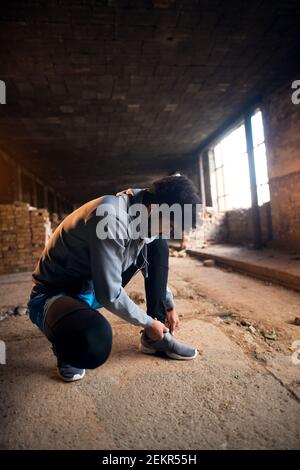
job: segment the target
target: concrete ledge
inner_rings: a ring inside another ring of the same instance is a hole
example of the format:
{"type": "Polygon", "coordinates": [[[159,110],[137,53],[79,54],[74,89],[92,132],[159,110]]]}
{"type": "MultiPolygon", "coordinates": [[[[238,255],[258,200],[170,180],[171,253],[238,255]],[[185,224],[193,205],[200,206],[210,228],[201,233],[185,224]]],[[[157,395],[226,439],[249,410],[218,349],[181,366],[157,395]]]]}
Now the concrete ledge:
{"type": "Polygon", "coordinates": [[[259,279],[270,282],[275,283],[294,290],[300,291],[300,270],[293,268],[292,273],[288,266],[288,262],[283,263],[283,257],[282,253],[277,263],[274,259],[271,263],[266,254],[265,257],[263,251],[259,251],[259,259],[257,259],[257,252],[254,251],[247,253],[245,248],[233,247],[231,250],[226,247],[222,249],[222,245],[216,248],[217,247],[202,249],[188,249],[187,253],[192,256],[202,259],[213,259],[217,265],[229,267],[239,272],[247,274],[259,279]]]}

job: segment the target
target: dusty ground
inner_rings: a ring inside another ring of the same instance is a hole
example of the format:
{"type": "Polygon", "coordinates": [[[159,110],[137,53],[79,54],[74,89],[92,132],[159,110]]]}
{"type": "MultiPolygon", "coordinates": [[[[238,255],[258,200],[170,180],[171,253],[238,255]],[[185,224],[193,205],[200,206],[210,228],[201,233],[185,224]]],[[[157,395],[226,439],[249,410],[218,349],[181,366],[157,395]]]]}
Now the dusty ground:
{"type": "MultiPolygon", "coordinates": [[[[63,449],[131,449],[187,448],[220,449],[243,448],[300,449],[300,365],[292,365],[290,347],[293,341],[300,338],[300,328],[290,322],[300,314],[300,294],[217,268],[205,268],[195,259],[171,258],[170,284],[174,290],[178,312],[183,322],[177,339],[193,343],[202,353],[195,361],[182,363],[155,357],[142,356],[138,351],[139,330],[106,312],[114,331],[113,353],[108,362],[96,371],[88,371],[84,381],[71,384],[60,383],[55,376],[54,360],[46,340],[30,322],[27,317],[10,317],[0,322],[0,339],[5,340],[7,347],[7,365],[0,365],[1,396],[0,411],[1,449],[35,449],[40,448],[63,449]]],[[[26,274],[0,280],[0,305],[25,303],[31,283],[26,274]]],[[[137,298],[143,292],[141,279],[137,277],[127,290],[137,298]]]]}

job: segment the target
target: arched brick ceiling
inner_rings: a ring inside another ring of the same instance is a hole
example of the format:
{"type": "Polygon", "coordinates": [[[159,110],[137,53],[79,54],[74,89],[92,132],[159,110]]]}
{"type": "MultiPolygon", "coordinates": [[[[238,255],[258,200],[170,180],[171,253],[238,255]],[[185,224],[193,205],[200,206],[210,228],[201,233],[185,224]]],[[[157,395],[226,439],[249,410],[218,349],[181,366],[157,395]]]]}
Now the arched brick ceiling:
{"type": "Polygon", "coordinates": [[[300,17],[298,1],[228,0],[174,1],[170,0],[134,1],[21,1],[3,0],[0,7],[0,78],[7,84],[7,104],[0,107],[0,147],[52,185],[71,200],[77,202],[133,184],[145,184],[154,177],[182,167],[190,162],[190,155],[221,125],[254,98],[290,78],[299,67],[300,17]]]}

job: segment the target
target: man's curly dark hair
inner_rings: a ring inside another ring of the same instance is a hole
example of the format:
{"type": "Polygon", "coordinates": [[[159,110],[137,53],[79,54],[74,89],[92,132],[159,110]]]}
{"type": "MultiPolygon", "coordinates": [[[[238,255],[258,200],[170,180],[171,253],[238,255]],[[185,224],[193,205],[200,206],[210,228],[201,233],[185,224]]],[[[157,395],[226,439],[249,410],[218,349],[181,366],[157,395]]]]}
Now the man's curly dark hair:
{"type": "Polygon", "coordinates": [[[167,176],[154,181],[147,190],[147,192],[151,199],[151,202],[157,204],[167,204],[171,206],[176,203],[181,205],[182,210],[185,204],[191,204],[193,212],[192,225],[195,228],[197,220],[196,205],[200,203],[200,199],[197,193],[197,191],[194,185],[190,179],[183,175],[173,175],[171,176],[167,176]]]}
{"type": "Polygon", "coordinates": [[[178,203],[183,206],[185,204],[199,204],[200,200],[195,187],[190,179],[183,175],[175,175],[171,176],[167,176],[153,182],[149,188],[148,187],[148,192],[153,196],[156,203],[161,204],[165,203],[169,205],[176,203],[178,203]]]}

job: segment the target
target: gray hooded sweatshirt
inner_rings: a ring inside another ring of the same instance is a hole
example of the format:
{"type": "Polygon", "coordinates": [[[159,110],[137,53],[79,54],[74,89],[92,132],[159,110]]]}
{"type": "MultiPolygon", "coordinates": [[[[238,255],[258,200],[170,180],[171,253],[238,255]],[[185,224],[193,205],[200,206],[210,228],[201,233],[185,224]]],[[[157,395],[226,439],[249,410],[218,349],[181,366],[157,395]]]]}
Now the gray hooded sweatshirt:
{"type": "MultiPolygon", "coordinates": [[[[131,217],[128,211],[131,204],[142,202],[143,190],[134,190],[130,189],[115,196],[104,196],[93,200],[85,204],[66,217],[57,228],[45,248],[33,275],[34,282],[39,286],[54,293],[63,292],[72,294],[95,291],[96,300],[111,312],[132,324],[144,327],[151,326],[153,319],[131,300],[122,286],[122,274],[131,264],[135,263],[139,254],[145,243],[153,241],[153,239],[142,238],[134,239],[126,237],[128,224],[130,224],[131,217]],[[101,218],[97,213],[103,203],[108,210],[106,216],[116,223],[123,237],[99,239],[97,235],[97,226],[101,218]]],[[[173,296],[171,290],[167,288],[166,304],[167,308],[173,307],[173,296]]]]}

